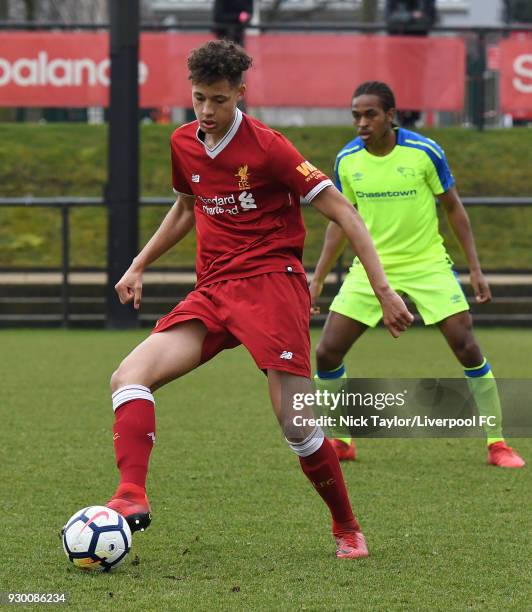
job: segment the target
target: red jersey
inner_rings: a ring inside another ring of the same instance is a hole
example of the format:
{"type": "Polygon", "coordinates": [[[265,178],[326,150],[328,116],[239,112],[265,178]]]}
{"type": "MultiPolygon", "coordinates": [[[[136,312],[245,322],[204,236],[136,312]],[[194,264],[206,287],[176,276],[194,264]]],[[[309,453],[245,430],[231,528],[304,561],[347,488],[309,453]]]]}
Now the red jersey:
{"type": "Polygon", "coordinates": [[[173,187],[176,192],[196,196],[195,215],[197,235],[197,254],[196,259],[197,287],[220,281],[282,271],[305,272],[301,263],[305,236],[305,229],[300,208],[300,196],[310,201],[323,189],[333,184],[328,178],[305,159],[284,136],[236,109],[233,124],[222,140],[211,149],[203,142],[203,136],[197,121],[182,126],[173,133],[171,140],[173,187]]]}

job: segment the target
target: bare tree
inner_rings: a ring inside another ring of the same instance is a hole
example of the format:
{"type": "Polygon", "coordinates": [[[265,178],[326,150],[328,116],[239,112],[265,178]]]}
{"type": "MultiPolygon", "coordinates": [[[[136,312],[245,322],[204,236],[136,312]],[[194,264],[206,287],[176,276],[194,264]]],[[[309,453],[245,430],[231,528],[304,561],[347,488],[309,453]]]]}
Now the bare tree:
{"type": "Polygon", "coordinates": [[[9,0],[0,0],[0,21],[4,21],[8,19],[9,17],[9,0]]]}
{"type": "Polygon", "coordinates": [[[107,0],[42,0],[43,8],[47,18],[51,20],[58,20],[67,23],[85,22],[88,23],[100,23],[108,21],[107,0]]]}
{"type": "Polygon", "coordinates": [[[25,16],[27,21],[35,21],[36,17],[37,9],[37,0],[24,0],[25,16]]]}
{"type": "Polygon", "coordinates": [[[365,23],[373,23],[377,21],[379,9],[378,2],[375,0],[362,0],[360,11],[361,21],[365,23]]]}
{"type": "MultiPolygon", "coordinates": [[[[9,0],[9,17],[16,20],[57,21],[62,22],[66,24],[84,22],[89,23],[104,23],[108,22],[108,0],[9,0]]],[[[1,13],[1,3],[8,4],[8,0],[0,0],[0,15],[1,13]]]]}

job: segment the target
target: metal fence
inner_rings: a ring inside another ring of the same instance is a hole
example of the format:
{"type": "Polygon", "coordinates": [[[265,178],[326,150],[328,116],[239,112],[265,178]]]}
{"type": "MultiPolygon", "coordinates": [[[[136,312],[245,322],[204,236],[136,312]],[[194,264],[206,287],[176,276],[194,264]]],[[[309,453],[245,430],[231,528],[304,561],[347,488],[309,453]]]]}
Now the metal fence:
{"type": "MultiPolygon", "coordinates": [[[[51,270],[61,274],[61,287],[62,321],[64,326],[68,326],[70,318],[70,285],[69,276],[72,271],[70,261],[70,213],[73,208],[81,208],[92,207],[107,208],[104,199],[97,197],[51,197],[47,198],[25,197],[18,198],[0,198],[0,210],[7,207],[30,208],[49,208],[56,209],[61,216],[61,264],[59,268],[51,270]]],[[[532,207],[532,197],[463,197],[462,201],[466,207],[507,208],[513,208],[532,207]]],[[[164,197],[141,198],[140,203],[141,207],[171,206],[175,199],[164,197]]],[[[345,269],[341,258],[334,271],[336,285],[340,286],[345,269]]],[[[14,271],[24,271],[30,268],[8,268],[14,271]]],[[[99,271],[106,271],[102,267],[99,271]]],[[[45,271],[49,272],[48,267],[45,271]]]]}

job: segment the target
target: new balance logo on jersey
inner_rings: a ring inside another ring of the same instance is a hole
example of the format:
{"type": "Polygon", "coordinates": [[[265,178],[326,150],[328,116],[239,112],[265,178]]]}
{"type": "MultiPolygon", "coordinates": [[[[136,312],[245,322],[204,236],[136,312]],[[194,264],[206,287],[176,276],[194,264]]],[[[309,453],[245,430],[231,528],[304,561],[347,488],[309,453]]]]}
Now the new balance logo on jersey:
{"type": "Polygon", "coordinates": [[[289,351],[283,351],[280,356],[281,359],[290,360],[293,358],[293,353],[289,351]]]}
{"type": "Polygon", "coordinates": [[[247,191],[243,191],[239,196],[239,201],[241,205],[242,209],[246,210],[251,209],[256,209],[257,207],[252,193],[248,193],[247,191]]]}
{"type": "Polygon", "coordinates": [[[198,174],[192,174],[192,175],[191,179],[193,183],[199,183],[200,181],[200,175],[198,174]]]}

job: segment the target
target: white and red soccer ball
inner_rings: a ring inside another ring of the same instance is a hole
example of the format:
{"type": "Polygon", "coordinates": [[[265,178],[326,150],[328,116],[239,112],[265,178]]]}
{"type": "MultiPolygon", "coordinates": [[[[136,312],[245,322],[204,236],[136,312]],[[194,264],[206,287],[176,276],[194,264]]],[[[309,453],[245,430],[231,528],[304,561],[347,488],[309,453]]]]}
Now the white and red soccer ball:
{"type": "Polygon", "coordinates": [[[115,511],[103,506],[89,506],[75,513],[67,522],[62,532],[63,548],[70,561],[76,566],[84,570],[109,571],[121,564],[129,552],[131,545],[131,531],[125,519],[115,511]]]}

